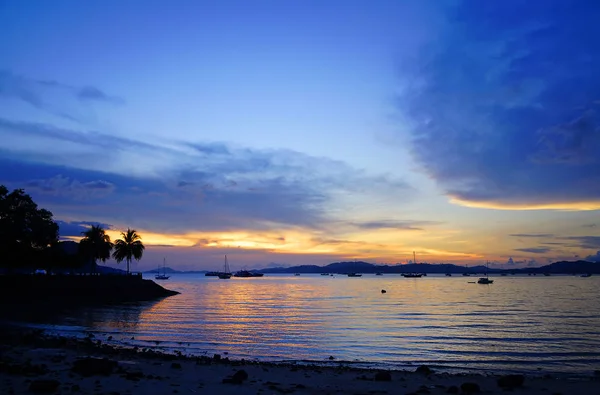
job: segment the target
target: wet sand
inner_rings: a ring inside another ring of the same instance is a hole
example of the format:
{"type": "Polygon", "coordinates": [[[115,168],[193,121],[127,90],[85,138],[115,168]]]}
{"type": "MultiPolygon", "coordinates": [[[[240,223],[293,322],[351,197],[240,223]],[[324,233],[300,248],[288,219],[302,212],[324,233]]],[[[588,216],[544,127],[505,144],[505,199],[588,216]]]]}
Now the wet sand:
{"type": "Polygon", "coordinates": [[[262,363],[240,360],[229,360],[223,355],[208,357],[188,357],[134,349],[118,349],[91,338],[82,340],[47,336],[38,331],[29,333],[15,332],[3,335],[0,347],[0,394],[25,394],[38,392],[68,394],[174,394],[183,393],[226,394],[418,394],[474,393],[499,394],[509,392],[513,394],[600,394],[600,372],[583,377],[524,377],[523,385],[518,385],[520,377],[504,378],[504,387],[499,386],[499,376],[488,374],[452,374],[429,372],[423,367],[420,372],[410,371],[384,371],[352,368],[341,364],[337,367],[308,366],[293,364],[262,363]]]}

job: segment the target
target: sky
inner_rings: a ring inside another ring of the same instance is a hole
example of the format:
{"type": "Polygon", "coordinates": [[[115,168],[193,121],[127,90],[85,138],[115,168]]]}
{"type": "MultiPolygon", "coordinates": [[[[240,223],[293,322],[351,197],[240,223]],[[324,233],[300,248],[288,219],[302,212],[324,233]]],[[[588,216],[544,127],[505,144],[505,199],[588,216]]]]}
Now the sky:
{"type": "Polygon", "coordinates": [[[92,224],[102,224],[114,240],[127,228],[137,229],[148,249],[134,270],[151,269],[166,259],[169,267],[186,270],[217,270],[227,253],[232,269],[328,263],[354,259],[390,264],[410,262],[415,251],[418,262],[469,264],[491,262],[491,267],[540,266],[557,260],[600,259],[600,40],[600,2],[579,0],[500,1],[456,0],[303,0],[144,1],[0,0],[0,184],[25,190],[59,222],[62,239],[76,239],[92,224]]]}

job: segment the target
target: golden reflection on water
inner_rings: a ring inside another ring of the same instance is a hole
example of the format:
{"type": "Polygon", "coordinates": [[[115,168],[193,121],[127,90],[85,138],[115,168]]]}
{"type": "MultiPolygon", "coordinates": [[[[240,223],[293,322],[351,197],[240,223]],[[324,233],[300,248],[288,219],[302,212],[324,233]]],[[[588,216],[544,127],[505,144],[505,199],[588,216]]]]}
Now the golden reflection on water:
{"type": "Polygon", "coordinates": [[[162,346],[194,353],[228,351],[232,356],[249,358],[325,360],[331,354],[337,359],[388,362],[441,362],[482,367],[527,364],[556,364],[562,368],[579,368],[600,362],[600,305],[596,302],[600,277],[584,278],[565,276],[539,277],[497,277],[492,285],[471,284],[478,278],[460,276],[448,277],[433,276],[409,279],[394,275],[377,276],[366,274],[361,278],[336,277],[313,275],[292,276],[270,275],[260,278],[221,280],[211,277],[176,275],[162,285],[182,293],[152,304],[106,309],[103,313],[85,314],[78,320],[83,326],[122,334],[122,340],[133,336],[140,342],[160,341],[162,346]]]}

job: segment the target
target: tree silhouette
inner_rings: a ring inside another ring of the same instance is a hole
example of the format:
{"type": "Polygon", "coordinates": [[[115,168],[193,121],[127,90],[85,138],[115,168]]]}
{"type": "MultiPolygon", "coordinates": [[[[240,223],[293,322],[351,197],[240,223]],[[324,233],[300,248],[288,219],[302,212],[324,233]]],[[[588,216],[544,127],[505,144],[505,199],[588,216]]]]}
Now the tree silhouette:
{"type": "Polygon", "coordinates": [[[145,247],[142,242],[139,234],[135,230],[127,228],[127,232],[121,232],[122,239],[115,240],[115,250],[112,257],[119,263],[126,259],[127,265],[127,273],[130,274],[130,262],[134,259],[139,261],[142,257],[145,247]]]}
{"type": "Polygon", "coordinates": [[[104,262],[110,258],[113,247],[113,243],[111,242],[110,237],[100,225],[92,225],[91,228],[81,234],[84,236],[80,242],[80,247],[84,256],[85,256],[92,261],[92,268],[96,271],[96,264],[97,260],[104,262]]]}
{"type": "Polygon", "coordinates": [[[43,258],[47,248],[58,241],[58,225],[54,222],[50,211],[39,208],[32,198],[21,189],[16,189],[10,193],[4,185],[0,185],[0,262],[3,266],[14,267],[18,265],[38,265],[43,264],[43,258]]]}

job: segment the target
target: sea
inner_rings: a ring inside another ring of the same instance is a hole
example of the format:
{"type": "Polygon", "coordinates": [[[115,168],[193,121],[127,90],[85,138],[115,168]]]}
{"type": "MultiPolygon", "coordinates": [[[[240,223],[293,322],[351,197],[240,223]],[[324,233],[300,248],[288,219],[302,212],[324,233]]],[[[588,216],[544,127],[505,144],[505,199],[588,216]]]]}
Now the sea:
{"type": "Polygon", "coordinates": [[[547,374],[589,374],[600,368],[600,276],[585,278],[577,276],[494,276],[491,285],[476,284],[477,277],[431,275],[420,278],[405,278],[397,274],[365,274],[361,277],[311,274],[267,274],[261,278],[235,278],[224,280],[199,274],[175,274],[160,284],[181,294],[158,301],[96,307],[64,309],[58,313],[28,316],[21,324],[64,335],[81,337],[90,336],[116,346],[134,346],[193,355],[220,355],[234,359],[306,363],[392,369],[412,369],[423,364],[446,372],[517,372],[547,374]]]}

